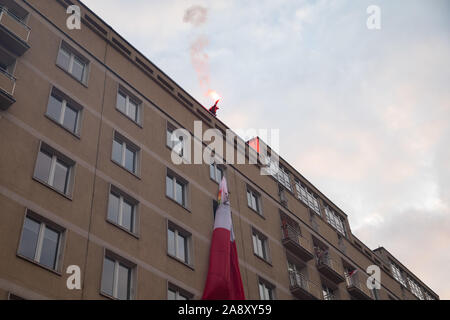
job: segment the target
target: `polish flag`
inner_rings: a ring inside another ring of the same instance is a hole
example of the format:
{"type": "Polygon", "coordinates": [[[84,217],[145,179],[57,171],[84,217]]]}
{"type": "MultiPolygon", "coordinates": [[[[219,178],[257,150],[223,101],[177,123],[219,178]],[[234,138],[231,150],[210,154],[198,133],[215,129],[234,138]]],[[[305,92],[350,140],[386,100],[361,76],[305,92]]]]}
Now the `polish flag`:
{"type": "Polygon", "coordinates": [[[239,268],[239,263],[232,223],[231,212],[227,184],[224,176],[220,184],[218,199],[219,206],[216,211],[214,227],[211,243],[208,274],[202,300],[245,300],[245,296],[239,268]]]}

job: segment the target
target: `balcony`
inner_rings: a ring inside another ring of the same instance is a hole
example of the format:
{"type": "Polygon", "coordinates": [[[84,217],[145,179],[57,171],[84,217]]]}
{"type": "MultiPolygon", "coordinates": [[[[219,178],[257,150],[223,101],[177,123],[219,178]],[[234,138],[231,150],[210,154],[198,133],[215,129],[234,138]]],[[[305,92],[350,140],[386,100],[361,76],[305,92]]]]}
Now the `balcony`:
{"type": "Polygon", "coordinates": [[[295,228],[288,224],[284,224],[282,227],[282,237],[283,235],[282,241],[283,245],[290,251],[305,261],[311,260],[314,256],[312,252],[312,246],[310,241],[302,236],[295,228]]]}
{"type": "Polygon", "coordinates": [[[326,254],[325,254],[318,258],[316,256],[316,264],[319,271],[326,277],[330,280],[336,283],[340,283],[344,281],[345,280],[343,270],[341,266],[337,261],[332,259],[326,254]]]}
{"type": "Polygon", "coordinates": [[[28,43],[30,33],[31,29],[23,22],[17,17],[4,7],[0,6],[0,43],[9,50],[18,56],[22,56],[30,47],[28,43]]]}
{"type": "Polygon", "coordinates": [[[14,95],[15,83],[15,78],[7,72],[1,68],[0,69],[0,110],[5,110],[16,101],[13,96],[14,95]]]}
{"type": "Polygon", "coordinates": [[[366,284],[366,277],[359,277],[361,276],[359,272],[357,272],[350,276],[346,274],[346,279],[347,289],[348,291],[354,298],[364,300],[370,300],[372,299],[372,295],[370,290],[369,289],[366,284]]]}
{"type": "Polygon", "coordinates": [[[318,286],[309,280],[305,278],[303,274],[298,272],[293,271],[289,271],[290,290],[293,295],[297,298],[307,300],[316,300],[321,298],[321,292],[318,286]]]}

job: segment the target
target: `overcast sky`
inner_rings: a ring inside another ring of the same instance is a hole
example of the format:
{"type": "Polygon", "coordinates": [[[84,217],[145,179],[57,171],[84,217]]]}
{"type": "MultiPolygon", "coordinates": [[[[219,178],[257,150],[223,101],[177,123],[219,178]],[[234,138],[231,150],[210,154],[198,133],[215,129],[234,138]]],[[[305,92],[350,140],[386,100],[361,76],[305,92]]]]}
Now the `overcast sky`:
{"type": "Polygon", "coordinates": [[[208,106],[212,104],[198,78],[198,66],[191,62],[191,46],[201,39],[200,50],[209,63],[200,66],[200,71],[207,74],[210,87],[223,97],[218,117],[233,129],[246,128],[280,128],[280,154],[343,210],[349,217],[353,233],[371,248],[384,246],[443,298],[450,299],[450,281],[447,273],[450,267],[450,2],[445,0],[339,0],[297,1],[289,0],[221,1],[82,0],[89,7],[196,99],[208,106]],[[186,10],[195,4],[207,8],[206,20],[195,24],[182,21],[186,10]],[[381,10],[381,30],[369,30],[366,26],[368,5],[378,5],[381,10]]]}

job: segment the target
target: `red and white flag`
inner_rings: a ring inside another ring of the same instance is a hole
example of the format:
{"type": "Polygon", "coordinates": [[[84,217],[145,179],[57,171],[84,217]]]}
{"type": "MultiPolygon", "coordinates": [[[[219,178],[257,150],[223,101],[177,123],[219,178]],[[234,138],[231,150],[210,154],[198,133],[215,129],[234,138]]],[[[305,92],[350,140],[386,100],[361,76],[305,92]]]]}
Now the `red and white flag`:
{"type": "Polygon", "coordinates": [[[225,177],[224,176],[220,184],[218,199],[218,207],[216,211],[214,227],[211,243],[208,274],[202,300],[245,300],[245,296],[239,268],[239,264],[232,222],[228,191],[225,177]]]}

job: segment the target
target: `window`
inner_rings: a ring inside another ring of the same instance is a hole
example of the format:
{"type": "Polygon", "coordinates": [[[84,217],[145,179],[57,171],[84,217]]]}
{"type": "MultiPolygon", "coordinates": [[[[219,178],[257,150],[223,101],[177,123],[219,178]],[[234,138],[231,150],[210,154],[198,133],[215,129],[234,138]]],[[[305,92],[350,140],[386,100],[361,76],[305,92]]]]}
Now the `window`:
{"type": "Polygon", "coordinates": [[[133,287],[134,283],[133,275],[135,267],[133,264],[118,257],[113,254],[108,252],[104,257],[101,287],[101,292],[107,296],[122,300],[129,300],[133,299],[133,287]]]}
{"type": "Polygon", "coordinates": [[[191,234],[176,226],[169,221],[168,228],[168,254],[173,257],[187,264],[191,264],[190,250],[191,234]]]}
{"type": "Polygon", "coordinates": [[[310,192],[306,186],[302,184],[299,180],[296,180],[295,183],[297,193],[297,197],[308,206],[316,213],[321,216],[319,202],[317,196],[310,192]]]}
{"type": "Polygon", "coordinates": [[[258,283],[260,299],[263,300],[274,300],[275,298],[275,293],[274,295],[275,288],[273,285],[264,280],[260,278],[258,283]]]}
{"type": "Polygon", "coordinates": [[[185,207],[187,206],[186,196],[187,194],[187,182],[183,179],[177,176],[171,172],[168,172],[166,178],[166,195],[181,205],[185,207]]]}
{"type": "Polygon", "coordinates": [[[336,300],[335,290],[332,289],[325,285],[323,285],[322,288],[322,292],[324,300],[336,300]]]}
{"type": "Polygon", "coordinates": [[[46,115],[59,124],[74,134],[78,134],[79,128],[79,123],[81,111],[81,107],[69,100],[58,90],[54,88],[53,89],[49,99],[46,115]]]}
{"type": "Polygon", "coordinates": [[[28,211],[24,221],[18,254],[48,268],[55,270],[59,269],[59,261],[62,235],[63,229],[48,222],[29,211],[28,211]]]}
{"type": "Polygon", "coordinates": [[[176,130],[174,126],[168,123],[167,125],[166,138],[166,143],[169,148],[175,152],[181,157],[183,157],[184,151],[184,137],[182,136],[178,136],[173,132],[176,130]]]}
{"type": "Polygon", "coordinates": [[[124,114],[129,118],[135,122],[140,124],[140,102],[129,94],[125,93],[125,91],[121,88],[120,88],[117,95],[117,102],[116,106],[118,110],[124,114]]]}
{"type": "Polygon", "coordinates": [[[346,232],[344,219],[327,206],[325,206],[325,212],[326,218],[328,223],[332,226],[341,234],[346,237],[347,236],[346,232]]]}
{"type": "Polygon", "coordinates": [[[262,234],[254,229],[253,228],[252,235],[254,252],[257,256],[267,261],[269,261],[269,260],[268,239],[262,234]]]}
{"type": "Polygon", "coordinates": [[[415,281],[413,280],[408,276],[407,275],[407,280],[411,291],[418,299],[422,300],[426,299],[425,298],[420,285],[415,281]]]}
{"type": "Polygon", "coordinates": [[[88,61],[83,57],[79,54],[66,43],[62,42],[58,55],[57,60],[57,65],[59,66],[73,76],[74,78],[83,83],[86,83],[87,79],[88,61]]]}
{"type": "Polygon", "coordinates": [[[122,227],[127,230],[133,233],[136,233],[136,215],[137,201],[133,199],[129,196],[115,188],[116,187],[111,186],[110,195],[109,193],[108,212],[107,219],[111,222],[122,227]]]}
{"type": "Polygon", "coordinates": [[[278,171],[277,178],[280,183],[290,191],[292,191],[292,187],[291,186],[289,173],[287,170],[280,166],[278,171]]]}
{"type": "Polygon", "coordinates": [[[193,295],[190,293],[170,283],[169,282],[168,289],[168,294],[167,296],[168,300],[189,300],[193,298],[193,295]]]}
{"type": "Polygon", "coordinates": [[[66,195],[70,194],[70,182],[74,164],[75,163],[44,143],[41,143],[41,147],[38,156],[34,173],[34,178],[40,181],[58,191],[66,195]]]}
{"type": "Polygon", "coordinates": [[[224,170],[222,166],[218,164],[214,163],[213,163],[211,164],[210,165],[210,178],[215,181],[215,182],[220,183],[224,174],[224,170]]]}
{"type": "Polygon", "coordinates": [[[260,195],[251,189],[249,188],[247,188],[247,199],[248,207],[249,207],[258,213],[261,214],[260,197],[260,195]]]}
{"type": "Polygon", "coordinates": [[[138,170],[138,157],[139,147],[138,147],[116,132],[114,135],[112,153],[112,160],[132,173],[137,174],[138,170]]]}
{"type": "Polygon", "coordinates": [[[391,269],[393,277],[405,287],[407,287],[406,283],[402,275],[401,269],[395,264],[392,261],[391,263],[391,269]]]}

